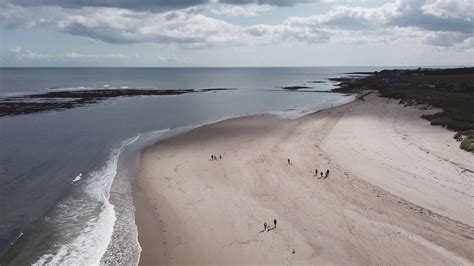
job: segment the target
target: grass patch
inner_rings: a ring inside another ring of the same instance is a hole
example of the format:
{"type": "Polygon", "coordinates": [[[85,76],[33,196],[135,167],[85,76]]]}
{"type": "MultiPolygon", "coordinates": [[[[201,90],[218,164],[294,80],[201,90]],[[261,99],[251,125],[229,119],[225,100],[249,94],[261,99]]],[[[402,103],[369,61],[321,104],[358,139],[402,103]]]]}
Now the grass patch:
{"type": "Polygon", "coordinates": [[[469,130],[465,131],[458,132],[454,135],[454,139],[459,139],[465,136],[461,143],[460,148],[470,152],[473,152],[474,154],[474,130],[469,130]]]}
{"type": "Polygon", "coordinates": [[[472,137],[466,137],[461,143],[460,148],[470,152],[473,152],[474,154],[474,136],[470,136],[472,137]]]}

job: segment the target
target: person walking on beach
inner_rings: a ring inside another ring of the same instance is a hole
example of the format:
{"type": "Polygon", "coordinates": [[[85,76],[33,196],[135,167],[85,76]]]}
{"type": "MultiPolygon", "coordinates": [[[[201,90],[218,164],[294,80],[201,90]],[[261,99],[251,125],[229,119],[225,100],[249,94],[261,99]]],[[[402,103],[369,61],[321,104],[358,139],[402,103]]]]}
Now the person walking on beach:
{"type": "Polygon", "coordinates": [[[267,231],[268,232],[272,230],[276,229],[277,221],[278,220],[274,219],[274,227],[272,228],[271,229],[269,225],[267,231]]]}
{"type": "Polygon", "coordinates": [[[292,164],[291,163],[290,159],[288,157],[288,165],[292,164]]]}
{"type": "Polygon", "coordinates": [[[264,222],[264,229],[258,233],[266,232],[265,231],[267,230],[267,226],[268,226],[266,222],[264,222]]]}
{"type": "Polygon", "coordinates": [[[314,176],[317,176],[318,174],[318,170],[316,168],[314,176]]]}
{"type": "Polygon", "coordinates": [[[219,160],[221,160],[222,159],[222,155],[219,155],[219,160]]]}
{"type": "Polygon", "coordinates": [[[214,155],[211,155],[211,160],[214,160],[214,155]]]}
{"type": "Polygon", "coordinates": [[[323,178],[323,171],[321,171],[320,174],[320,178],[323,178]]]}
{"type": "Polygon", "coordinates": [[[329,168],[326,172],[325,177],[326,179],[329,175],[329,168]]]}

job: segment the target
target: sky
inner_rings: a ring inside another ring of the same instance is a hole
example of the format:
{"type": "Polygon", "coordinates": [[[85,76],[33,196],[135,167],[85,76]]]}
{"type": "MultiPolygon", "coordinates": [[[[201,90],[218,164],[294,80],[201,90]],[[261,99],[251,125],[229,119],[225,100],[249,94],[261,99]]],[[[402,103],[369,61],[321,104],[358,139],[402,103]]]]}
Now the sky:
{"type": "Polygon", "coordinates": [[[13,0],[0,0],[0,66],[64,67],[75,66],[193,67],[202,66],[213,67],[248,66],[439,66],[474,65],[474,0],[225,0],[13,0]]]}

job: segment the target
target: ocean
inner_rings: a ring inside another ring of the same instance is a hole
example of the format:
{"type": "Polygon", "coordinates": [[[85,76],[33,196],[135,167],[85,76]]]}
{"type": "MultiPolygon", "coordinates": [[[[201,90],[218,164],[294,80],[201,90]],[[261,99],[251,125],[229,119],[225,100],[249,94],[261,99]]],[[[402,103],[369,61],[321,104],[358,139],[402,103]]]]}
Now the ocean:
{"type": "Polygon", "coordinates": [[[193,93],[178,95],[120,97],[66,110],[0,117],[0,265],[82,264],[87,265],[110,264],[137,264],[141,250],[137,238],[137,230],[134,220],[134,208],[131,193],[131,183],[137,174],[140,150],[162,138],[196,126],[231,117],[259,113],[273,113],[285,118],[293,119],[318,110],[351,101],[354,96],[334,93],[316,92],[332,90],[335,84],[327,79],[343,76],[347,73],[380,70],[384,67],[277,67],[273,68],[0,68],[0,99],[13,96],[52,91],[87,89],[202,89],[223,88],[232,90],[193,93]],[[313,88],[303,91],[292,91],[281,89],[285,86],[308,86],[313,88]]]}

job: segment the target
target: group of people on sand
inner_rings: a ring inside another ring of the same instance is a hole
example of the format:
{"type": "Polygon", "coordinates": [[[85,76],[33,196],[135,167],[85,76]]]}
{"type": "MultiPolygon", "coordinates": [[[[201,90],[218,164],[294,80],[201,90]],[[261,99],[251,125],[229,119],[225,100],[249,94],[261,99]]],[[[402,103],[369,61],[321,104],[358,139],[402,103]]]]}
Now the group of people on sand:
{"type": "Polygon", "coordinates": [[[222,157],[220,154],[219,157],[215,156],[216,155],[211,155],[211,160],[221,160],[222,158],[222,157]]]}
{"type": "Polygon", "coordinates": [[[264,222],[264,229],[258,233],[266,232],[264,231],[268,232],[272,230],[276,229],[277,223],[277,219],[274,219],[274,225],[272,228],[271,226],[266,223],[268,222],[264,222]]]}
{"type": "MultiPolygon", "coordinates": [[[[328,168],[324,174],[322,170],[320,173],[320,177],[318,179],[324,178],[325,179],[329,177],[329,174],[330,172],[328,168]]],[[[290,159],[289,158],[287,159],[288,165],[291,165],[292,164],[290,159]]],[[[318,176],[318,169],[316,169],[314,175],[312,176],[318,176]]]]}
{"type": "MultiPolygon", "coordinates": [[[[328,178],[330,170],[329,172],[329,170],[328,168],[324,174],[322,170],[320,173],[320,177],[318,179],[324,178],[324,179],[328,178]]],[[[316,169],[314,175],[312,176],[318,176],[318,169],[316,169]]]]}

